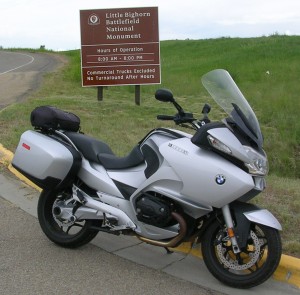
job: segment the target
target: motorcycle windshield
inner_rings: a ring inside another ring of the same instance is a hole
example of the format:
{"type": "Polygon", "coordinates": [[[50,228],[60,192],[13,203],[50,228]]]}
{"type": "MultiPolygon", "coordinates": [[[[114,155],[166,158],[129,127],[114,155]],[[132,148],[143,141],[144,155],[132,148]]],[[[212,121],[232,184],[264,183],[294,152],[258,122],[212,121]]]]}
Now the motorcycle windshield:
{"type": "Polygon", "coordinates": [[[262,147],[263,139],[259,124],[255,114],[245,98],[229,74],[226,70],[218,69],[210,72],[204,75],[201,80],[204,86],[218,105],[230,116],[243,132],[256,142],[259,147],[262,147]]]}

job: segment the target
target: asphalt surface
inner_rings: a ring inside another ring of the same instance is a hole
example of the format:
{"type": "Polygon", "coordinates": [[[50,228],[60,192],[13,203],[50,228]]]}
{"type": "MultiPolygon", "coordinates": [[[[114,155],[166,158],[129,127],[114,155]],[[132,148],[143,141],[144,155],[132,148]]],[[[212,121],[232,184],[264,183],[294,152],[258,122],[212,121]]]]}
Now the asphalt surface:
{"type": "Polygon", "coordinates": [[[40,86],[44,74],[56,70],[66,62],[59,56],[55,54],[33,53],[14,52],[2,51],[0,49],[0,110],[13,103],[21,102],[40,86]]]}

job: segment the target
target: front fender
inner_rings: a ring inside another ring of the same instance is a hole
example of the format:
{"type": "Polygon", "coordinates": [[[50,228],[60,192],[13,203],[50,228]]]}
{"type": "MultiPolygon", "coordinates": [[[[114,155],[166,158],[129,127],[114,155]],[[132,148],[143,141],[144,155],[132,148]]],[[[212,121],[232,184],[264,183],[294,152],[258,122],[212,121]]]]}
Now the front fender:
{"type": "Polygon", "coordinates": [[[265,209],[254,210],[256,211],[245,212],[243,213],[248,220],[252,222],[260,224],[274,228],[278,230],[282,230],[282,227],[278,220],[276,219],[272,213],[265,209]]]}
{"type": "Polygon", "coordinates": [[[281,226],[277,219],[268,210],[259,208],[259,207],[253,204],[246,203],[238,201],[230,204],[231,211],[235,218],[236,224],[234,229],[235,233],[238,243],[241,248],[246,246],[248,238],[250,231],[250,227],[251,223],[255,223],[260,224],[277,229],[278,230],[282,230],[281,226]]]}
{"type": "Polygon", "coordinates": [[[237,223],[238,223],[246,219],[250,222],[260,224],[277,229],[278,230],[282,230],[282,227],[278,220],[275,218],[273,214],[266,209],[262,209],[259,207],[253,204],[236,201],[237,202],[235,202],[229,205],[232,211],[236,218],[237,223]]]}

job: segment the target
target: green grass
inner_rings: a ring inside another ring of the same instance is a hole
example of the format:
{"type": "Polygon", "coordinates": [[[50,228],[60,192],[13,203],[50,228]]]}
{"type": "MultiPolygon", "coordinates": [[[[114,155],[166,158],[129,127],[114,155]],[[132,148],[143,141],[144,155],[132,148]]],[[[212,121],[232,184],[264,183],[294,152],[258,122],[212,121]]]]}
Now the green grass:
{"type": "Polygon", "coordinates": [[[299,117],[300,105],[298,96],[300,92],[299,78],[300,74],[300,37],[275,35],[270,37],[253,38],[249,39],[225,38],[207,40],[161,41],[161,53],[162,85],[141,86],[141,107],[134,104],[134,86],[110,87],[104,90],[104,101],[97,101],[97,88],[82,88],[80,72],[80,52],[77,50],[59,53],[66,56],[69,60],[68,66],[58,72],[45,75],[43,87],[24,102],[10,106],[0,112],[0,142],[7,148],[14,151],[16,147],[21,133],[27,129],[31,128],[29,119],[32,109],[40,105],[53,105],[80,115],[83,132],[106,141],[117,155],[125,155],[152,128],[163,126],[174,127],[174,124],[155,120],[157,114],[175,114],[175,109],[169,104],[159,102],[154,99],[154,91],[161,87],[170,88],[184,109],[195,113],[200,117],[202,107],[205,102],[212,103],[211,119],[216,120],[220,119],[221,112],[209,97],[200,82],[201,76],[212,69],[221,68],[228,70],[255,111],[261,124],[265,140],[264,146],[270,160],[270,173],[267,190],[256,199],[257,203],[273,211],[283,225],[283,243],[285,253],[300,257],[300,234],[298,229],[300,224],[299,184],[300,168],[300,122],[299,117]]]}

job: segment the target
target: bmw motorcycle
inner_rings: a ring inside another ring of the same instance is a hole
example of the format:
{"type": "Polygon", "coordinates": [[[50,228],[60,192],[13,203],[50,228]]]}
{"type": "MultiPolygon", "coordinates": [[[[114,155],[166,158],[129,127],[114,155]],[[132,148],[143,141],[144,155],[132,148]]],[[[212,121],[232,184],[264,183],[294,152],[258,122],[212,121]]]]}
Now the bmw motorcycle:
{"type": "Polygon", "coordinates": [[[248,288],[261,284],[273,274],[279,263],[281,255],[280,222],[268,211],[248,202],[265,189],[265,177],[268,172],[268,164],[267,157],[263,149],[263,138],[257,118],[241,92],[227,71],[223,70],[213,70],[202,77],[202,83],[215,101],[228,116],[219,122],[210,122],[208,115],[211,107],[207,104],[202,108],[203,118],[197,119],[180,106],[168,89],[158,89],[155,95],[157,100],[173,104],[178,112],[174,116],[158,115],[159,120],[172,120],[176,124],[194,129],[194,135],[177,130],[166,128],[158,128],[151,131],[124,157],[117,157],[106,143],[78,131],[79,118],[73,114],[61,111],[53,107],[41,107],[31,113],[31,121],[35,129],[23,132],[12,163],[14,167],[43,189],[38,202],[38,220],[43,231],[49,239],[60,246],[72,248],[81,246],[89,242],[100,232],[135,236],[143,242],[168,249],[176,247],[187,240],[194,244],[201,243],[201,249],[204,261],[209,271],[219,280],[227,285],[238,288],[248,288]]]}

